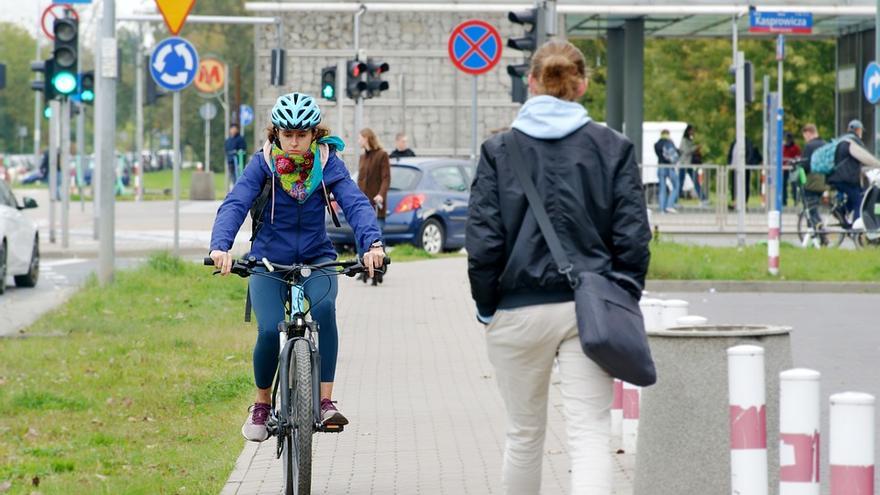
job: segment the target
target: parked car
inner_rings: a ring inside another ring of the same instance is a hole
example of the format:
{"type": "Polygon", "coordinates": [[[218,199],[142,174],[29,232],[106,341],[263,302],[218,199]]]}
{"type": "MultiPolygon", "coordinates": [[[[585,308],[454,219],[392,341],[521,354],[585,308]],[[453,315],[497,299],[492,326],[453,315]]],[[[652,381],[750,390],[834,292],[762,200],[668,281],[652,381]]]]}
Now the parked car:
{"type": "MultiPolygon", "coordinates": [[[[446,158],[402,158],[391,162],[391,182],[387,200],[387,214],[383,235],[385,243],[389,245],[408,243],[422,248],[432,254],[460,249],[464,246],[465,234],[470,185],[475,171],[474,165],[469,161],[446,158]]],[[[346,221],[341,208],[334,201],[332,205],[340,217],[341,227],[336,228],[328,214],[327,229],[331,240],[338,249],[354,249],[356,245],[352,228],[346,221]]]]}
{"type": "Polygon", "coordinates": [[[23,198],[23,203],[19,205],[14,195],[6,182],[0,180],[0,294],[5,292],[7,276],[12,276],[17,287],[34,287],[38,281],[40,259],[38,230],[33,222],[22,214],[21,210],[38,207],[36,201],[27,197],[23,198]]]}

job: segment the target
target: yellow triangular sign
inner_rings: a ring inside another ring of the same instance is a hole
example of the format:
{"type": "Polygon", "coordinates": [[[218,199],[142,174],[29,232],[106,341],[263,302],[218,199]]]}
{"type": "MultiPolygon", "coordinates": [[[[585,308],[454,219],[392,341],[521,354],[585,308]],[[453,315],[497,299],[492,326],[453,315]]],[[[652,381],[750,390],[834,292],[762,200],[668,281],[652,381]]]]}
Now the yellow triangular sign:
{"type": "Polygon", "coordinates": [[[163,15],[166,25],[171,33],[176,36],[180,31],[185,23],[186,19],[194,5],[196,0],[155,0],[158,8],[163,15]]]}

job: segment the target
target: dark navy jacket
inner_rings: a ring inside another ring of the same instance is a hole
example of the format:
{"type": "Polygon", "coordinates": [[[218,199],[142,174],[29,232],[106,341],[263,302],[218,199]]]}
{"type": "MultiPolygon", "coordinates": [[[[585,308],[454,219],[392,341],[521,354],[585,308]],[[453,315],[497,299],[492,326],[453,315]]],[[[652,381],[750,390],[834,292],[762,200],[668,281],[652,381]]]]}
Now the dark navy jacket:
{"type": "MultiPolygon", "coordinates": [[[[263,257],[280,264],[309,263],[325,257],[336,258],[336,253],[326,231],[324,198],[319,188],[301,205],[283,190],[279,180],[275,177],[274,203],[274,223],[272,219],[272,197],[267,203],[263,213],[263,223],[249,253],[259,259],[263,257]]],[[[253,156],[243,173],[218,210],[212,232],[210,250],[229,251],[240,228],[254,201],[259,195],[266,180],[271,174],[262,152],[258,151],[253,156]]],[[[352,179],[341,159],[337,157],[335,149],[331,147],[328,160],[323,170],[324,183],[342,208],[348,222],[353,227],[358,244],[364,249],[381,238],[374,211],[369,202],[352,179]]]]}
{"type": "Polygon", "coordinates": [[[224,148],[228,163],[233,163],[238,152],[238,150],[246,151],[247,147],[245,139],[239,133],[237,135],[226,139],[224,143],[224,148]]]}

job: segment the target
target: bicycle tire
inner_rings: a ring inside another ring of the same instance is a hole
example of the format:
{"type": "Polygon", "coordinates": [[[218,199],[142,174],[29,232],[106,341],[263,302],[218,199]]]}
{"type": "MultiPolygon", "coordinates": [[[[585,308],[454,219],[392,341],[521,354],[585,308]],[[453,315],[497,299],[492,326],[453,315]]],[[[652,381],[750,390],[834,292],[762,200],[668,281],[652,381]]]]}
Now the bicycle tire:
{"type": "Polygon", "coordinates": [[[288,495],[309,494],[311,489],[312,439],[315,423],[313,409],[311,351],[308,341],[301,339],[294,343],[290,368],[290,411],[291,425],[290,432],[285,441],[283,456],[284,479],[285,483],[284,492],[288,495]]]}
{"type": "MultiPolygon", "coordinates": [[[[820,241],[823,246],[832,247],[839,247],[843,242],[846,236],[843,226],[838,218],[825,206],[816,206],[824,228],[816,232],[820,237],[820,241]]],[[[808,223],[808,210],[802,209],[799,213],[797,223],[797,233],[800,244],[802,245],[809,228],[808,223]]]]}
{"type": "Polygon", "coordinates": [[[863,232],[859,232],[858,234],[855,234],[855,239],[858,247],[863,248],[880,248],[880,238],[872,240],[863,232]]]}

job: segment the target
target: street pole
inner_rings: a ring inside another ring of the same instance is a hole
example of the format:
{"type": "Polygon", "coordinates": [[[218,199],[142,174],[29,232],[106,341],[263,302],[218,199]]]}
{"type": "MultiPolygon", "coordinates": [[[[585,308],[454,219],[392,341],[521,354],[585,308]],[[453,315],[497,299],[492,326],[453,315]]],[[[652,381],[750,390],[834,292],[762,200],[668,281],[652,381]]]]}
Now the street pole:
{"type": "Polygon", "coordinates": [[[61,178],[61,196],[62,200],[61,209],[61,228],[62,248],[69,248],[69,222],[70,190],[70,171],[69,167],[70,159],[70,113],[71,103],[69,99],[65,98],[61,104],[61,136],[60,140],[61,152],[60,164],[61,178]]]}
{"type": "MultiPolygon", "coordinates": [[[[101,86],[102,77],[100,72],[101,64],[101,51],[99,43],[95,43],[94,54],[96,71],[95,84],[95,89],[96,97],[94,101],[93,130],[93,168],[91,176],[91,183],[93,210],[93,240],[99,240],[100,199],[101,141],[101,121],[102,109],[101,86]]],[[[100,38],[100,32],[96,37],[100,38]]],[[[103,20],[98,21],[102,24],[103,20]]]]}
{"type": "Polygon", "coordinates": [[[337,125],[336,134],[340,136],[344,136],[344,111],[345,93],[347,85],[347,73],[345,60],[338,60],[336,74],[337,74],[335,91],[337,107],[337,125]]]}
{"type": "Polygon", "coordinates": [[[209,173],[210,169],[210,119],[205,119],[205,158],[204,171],[209,173]]]}
{"type": "Polygon", "coordinates": [[[738,211],[737,220],[737,244],[740,248],[745,246],[745,216],[746,210],[745,187],[746,183],[745,156],[746,151],[745,134],[745,96],[744,53],[737,51],[735,60],[736,97],[736,143],[734,153],[734,162],[736,169],[736,202],[738,211]]]}
{"type": "MultiPolygon", "coordinates": [[[[57,99],[50,102],[49,144],[49,169],[48,173],[49,177],[48,187],[50,199],[49,200],[49,237],[50,243],[56,243],[56,200],[58,191],[57,182],[58,178],[57,174],[59,145],[60,131],[60,121],[61,107],[60,103],[57,99]]],[[[52,84],[48,80],[46,84],[52,84]]]]}
{"type": "Polygon", "coordinates": [[[79,111],[77,115],[76,134],[77,158],[77,188],[80,196],[81,212],[85,212],[85,206],[83,182],[83,166],[85,162],[85,145],[84,140],[85,136],[84,132],[85,128],[85,115],[87,104],[79,103],[79,111]]]}
{"type": "Polygon", "coordinates": [[[145,80],[144,58],[142,42],[143,37],[142,32],[142,25],[138,25],[139,36],[137,43],[135,58],[136,72],[136,162],[138,166],[136,181],[136,200],[139,201],[143,200],[144,188],[144,160],[143,156],[144,146],[144,141],[143,137],[144,129],[144,86],[145,80]]]}
{"type": "Polygon", "coordinates": [[[776,166],[777,170],[776,174],[777,180],[775,185],[776,192],[775,209],[781,213],[783,209],[783,199],[784,189],[787,185],[784,180],[783,169],[784,125],[783,81],[784,47],[784,39],[783,35],[779,35],[777,42],[777,59],[778,63],[777,72],[777,79],[778,105],[776,119],[777,145],[776,154],[777,161],[776,166]]]}
{"type": "Polygon", "coordinates": [[[115,2],[104,0],[103,5],[103,13],[99,46],[101,52],[100,65],[99,90],[96,94],[96,99],[100,101],[100,127],[96,127],[95,132],[101,134],[100,145],[100,193],[99,208],[100,212],[99,223],[98,280],[102,286],[113,282],[115,261],[114,241],[115,213],[114,209],[115,167],[116,103],[116,78],[118,73],[117,42],[115,35],[115,2]]]}
{"type": "MultiPolygon", "coordinates": [[[[874,153],[876,157],[880,158],[880,108],[875,104],[874,111],[874,123],[873,127],[874,131],[874,153]]],[[[877,0],[877,8],[875,16],[875,44],[874,61],[880,61],[880,0],[877,0]]]]}
{"type": "MultiPolygon", "coordinates": [[[[354,120],[354,125],[352,131],[352,145],[353,161],[358,158],[360,151],[357,147],[358,137],[363,125],[363,98],[359,96],[355,99],[354,120]]],[[[360,48],[359,44],[360,26],[360,17],[365,13],[367,9],[365,5],[361,4],[359,9],[354,15],[354,45],[355,59],[360,61],[360,48]]]]}
{"type": "Polygon", "coordinates": [[[477,156],[478,138],[478,76],[474,75],[473,77],[472,94],[472,134],[471,161],[476,165],[477,156]]]}
{"type": "MultiPolygon", "coordinates": [[[[228,64],[224,63],[224,98],[225,102],[224,109],[224,126],[223,131],[224,139],[229,131],[231,119],[231,101],[229,89],[229,79],[230,77],[228,64]]],[[[225,148],[224,151],[224,156],[221,162],[222,167],[227,178],[227,191],[229,191],[229,187],[231,183],[231,177],[229,169],[226,165],[225,148]]],[[[210,168],[205,171],[210,173],[210,168]]],[[[240,125],[238,129],[242,129],[240,125]]]]}
{"type": "Polygon", "coordinates": [[[179,228],[180,220],[179,216],[180,202],[180,174],[181,166],[180,143],[180,115],[181,111],[180,92],[176,90],[173,94],[173,184],[174,206],[174,252],[175,256],[179,254],[179,228]]]}
{"type": "MultiPolygon", "coordinates": [[[[39,169],[41,162],[41,140],[42,106],[43,108],[42,95],[43,95],[41,91],[37,91],[35,94],[34,113],[33,148],[35,164],[39,169]]],[[[39,61],[41,57],[41,48],[38,34],[37,38],[36,49],[36,60],[39,61]]],[[[38,72],[37,74],[38,81],[41,76],[38,72]]],[[[49,84],[49,81],[44,81],[44,84],[49,84]]]]}

